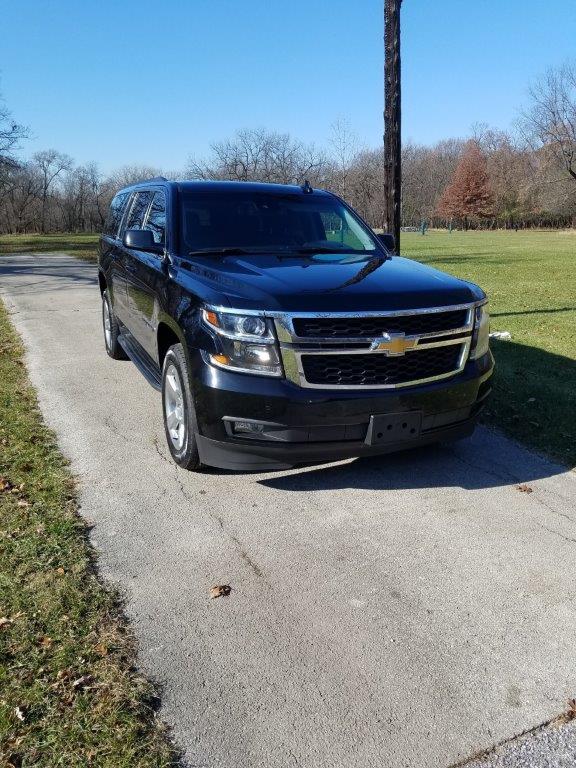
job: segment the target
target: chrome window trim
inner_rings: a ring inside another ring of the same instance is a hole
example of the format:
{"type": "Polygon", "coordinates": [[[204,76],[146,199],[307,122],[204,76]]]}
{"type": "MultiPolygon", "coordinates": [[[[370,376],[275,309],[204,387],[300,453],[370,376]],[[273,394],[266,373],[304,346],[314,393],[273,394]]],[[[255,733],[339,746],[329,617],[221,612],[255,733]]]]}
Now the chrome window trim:
{"type": "MultiPolygon", "coordinates": [[[[149,190],[152,194],[145,216],[142,223],[142,229],[145,229],[148,223],[148,220],[156,194],[161,194],[163,198],[164,206],[165,225],[164,232],[164,242],[157,244],[162,246],[166,252],[167,246],[168,218],[167,197],[165,191],[162,187],[155,188],[151,187],[149,190]]],[[[162,254],[151,254],[156,256],[159,260],[162,258],[162,254]]]]}

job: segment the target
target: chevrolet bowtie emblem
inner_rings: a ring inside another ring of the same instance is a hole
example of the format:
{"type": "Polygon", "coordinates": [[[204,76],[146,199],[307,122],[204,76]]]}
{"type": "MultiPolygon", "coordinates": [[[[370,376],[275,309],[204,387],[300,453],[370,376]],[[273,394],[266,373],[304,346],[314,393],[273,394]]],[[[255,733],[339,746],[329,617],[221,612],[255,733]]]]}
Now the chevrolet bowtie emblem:
{"type": "Polygon", "coordinates": [[[406,351],[414,349],[417,345],[417,339],[406,339],[405,333],[386,333],[380,338],[376,339],[372,342],[371,349],[374,351],[380,351],[384,352],[390,356],[397,356],[404,355],[406,351]]]}

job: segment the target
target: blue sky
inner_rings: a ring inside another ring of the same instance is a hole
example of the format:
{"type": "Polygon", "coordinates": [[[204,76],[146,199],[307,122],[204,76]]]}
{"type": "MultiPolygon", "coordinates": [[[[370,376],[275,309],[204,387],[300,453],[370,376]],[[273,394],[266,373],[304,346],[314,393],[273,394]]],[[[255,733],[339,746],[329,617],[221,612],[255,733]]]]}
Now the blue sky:
{"type": "MultiPolygon", "coordinates": [[[[69,153],[79,162],[96,161],[105,172],[127,163],[144,163],[175,171],[183,167],[189,155],[205,156],[211,141],[225,138],[241,127],[262,127],[288,132],[304,140],[326,145],[333,121],[345,117],[363,145],[376,146],[381,142],[383,101],[382,0],[115,0],[23,0],[3,4],[0,52],[0,89],[15,118],[31,127],[35,138],[25,144],[23,155],[48,146],[69,153]]],[[[403,0],[403,137],[428,144],[444,137],[468,135],[472,124],[482,121],[501,128],[510,127],[525,99],[529,82],[549,67],[573,57],[576,34],[576,0],[403,0]]]]}

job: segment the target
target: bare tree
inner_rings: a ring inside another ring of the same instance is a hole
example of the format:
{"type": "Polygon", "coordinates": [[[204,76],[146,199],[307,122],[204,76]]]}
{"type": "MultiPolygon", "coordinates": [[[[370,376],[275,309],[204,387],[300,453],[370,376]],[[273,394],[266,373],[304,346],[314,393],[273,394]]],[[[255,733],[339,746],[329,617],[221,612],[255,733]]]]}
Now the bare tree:
{"type": "Polygon", "coordinates": [[[495,219],[506,227],[517,226],[519,221],[531,215],[536,206],[534,176],[536,168],[534,153],[530,152],[510,134],[501,130],[491,128],[484,124],[478,124],[472,127],[474,139],[486,157],[488,174],[493,195],[493,206],[495,219]]]}
{"type": "Polygon", "coordinates": [[[384,191],[382,183],[384,172],[384,156],[383,147],[373,150],[363,150],[355,156],[347,173],[347,188],[346,199],[363,217],[370,224],[375,227],[382,227],[382,213],[384,209],[384,191]]]}
{"type": "Polygon", "coordinates": [[[429,220],[434,217],[439,198],[451,179],[461,156],[464,143],[461,139],[448,139],[431,146],[408,143],[402,148],[402,225],[419,226],[423,220],[429,220]]]}
{"type": "Polygon", "coordinates": [[[12,168],[5,176],[5,182],[0,200],[0,232],[22,233],[28,231],[34,227],[35,213],[40,187],[40,180],[36,171],[30,163],[20,163],[12,168]]]}
{"type": "Polygon", "coordinates": [[[525,134],[533,148],[548,147],[554,154],[573,180],[576,181],[576,66],[571,64],[566,64],[556,69],[551,69],[530,89],[531,105],[523,114],[521,125],[525,134]]]}
{"type": "Polygon", "coordinates": [[[71,169],[73,165],[72,158],[53,149],[36,152],[33,156],[33,160],[40,173],[41,179],[41,206],[40,221],[42,234],[46,232],[46,219],[48,195],[55,181],[63,172],[71,169]]]}
{"type": "Polygon", "coordinates": [[[20,141],[28,137],[29,133],[27,128],[17,123],[12,117],[11,113],[7,108],[1,96],[0,97],[0,162],[7,157],[11,157],[11,153],[19,146],[20,141]]]}
{"type": "Polygon", "coordinates": [[[116,191],[121,188],[127,186],[156,177],[164,175],[161,169],[152,166],[142,165],[126,165],[114,172],[107,180],[116,191]]]}
{"type": "Polygon", "coordinates": [[[311,145],[292,139],[289,134],[282,134],[261,129],[246,129],[237,132],[233,138],[211,144],[211,157],[201,162],[191,157],[187,170],[188,175],[194,178],[207,179],[225,179],[245,181],[254,180],[268,182],[287,183],[301,183],[307,178],[313,183],[321,183],[327,176],[330,166],[326,155],[311,145]]]}
{"type": "Polygon", "coordinates": [[[342,197],[347,198],[350,192],[350,181],[349,176],[354,163],[354,159],[359,152],[357,136],[352,129],[348,120],[344,118],[339,118],[330,126],[330,145],[335,166],[334,173],[334,177],[332,181],[332,189],[342,197]]]}
{"type": "Polygon", "coordinates": [[[17,172],[19,165],[13,157],[13,151],[19,147],[20,141],[28,137],[29,133],[27,128],[17,123],[13,118],[0,95],[0,205],[3,199],[11,190],[14,177],[17,172]]]}

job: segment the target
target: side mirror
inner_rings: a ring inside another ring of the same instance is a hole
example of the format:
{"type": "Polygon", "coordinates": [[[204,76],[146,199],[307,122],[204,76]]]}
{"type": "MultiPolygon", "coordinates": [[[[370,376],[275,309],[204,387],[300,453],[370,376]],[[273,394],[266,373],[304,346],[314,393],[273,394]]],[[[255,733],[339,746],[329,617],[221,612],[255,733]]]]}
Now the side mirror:
{"type": "Polygon", "coordinates": [[[393,234],[389,233],[384,233],[377,235],[377,237],[382,246],[390,253],[396,253],[396,247],[395,238],[393,234]]]}
{"type": "Polygon", "coordinates": [[[135,229],[129,229],[125,231],[123,239],[123,244],[128,248],[156,253],[164,253],[164,247],[154,241],[153,233],[149,230],[135,229]]]}

